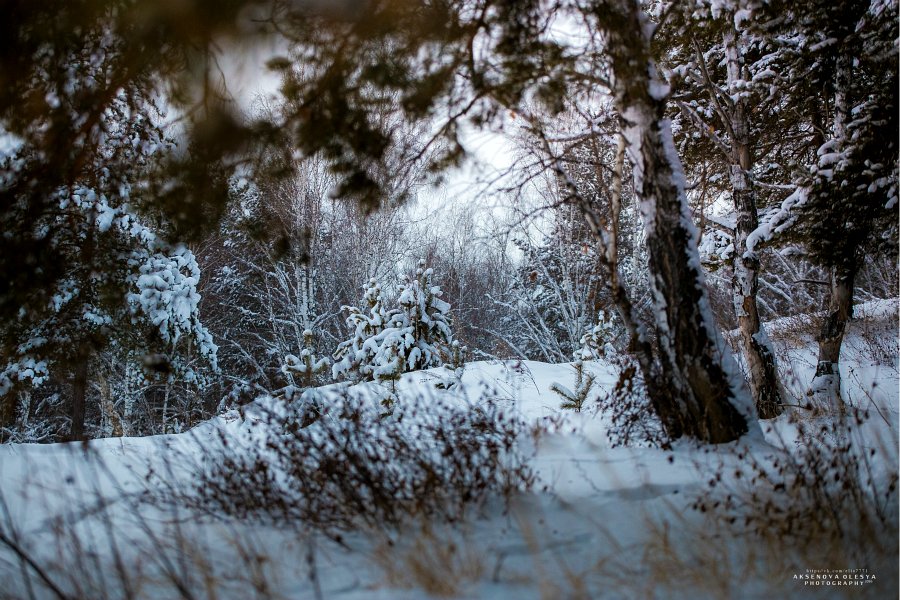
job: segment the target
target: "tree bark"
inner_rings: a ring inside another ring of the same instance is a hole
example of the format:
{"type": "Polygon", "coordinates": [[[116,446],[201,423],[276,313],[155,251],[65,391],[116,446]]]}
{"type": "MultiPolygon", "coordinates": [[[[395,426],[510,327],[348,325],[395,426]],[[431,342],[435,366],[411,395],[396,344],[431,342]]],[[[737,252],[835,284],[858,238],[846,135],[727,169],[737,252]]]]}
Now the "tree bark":
{"type": "Polygon", "coordinates": [[[86,395],[88,383],[88,373],[89,353],[83,350],[77,354],[72,386],[72,399],[70,416],[71,422],[70,433],[69,437],[70,441],[84,441],[84,428],[86,395]]]}
{"type": "Polygon", "coordinates": [[[99,386],[100,402],[100,406],[103,413],[110,423],[112,437],[122,437],[124,434],[124,429],[121,418],[118,412],[115,408],[110,384],[108,379],[102,372],[98,372],[97,377],[99,386]]]}
{"type": "Polygon", "coordinates": [[[671,438],[686,435],[708,442],[719,443],[735,440],[747,432],[754,411],[741,379],[736,376],[736,365],[725,363],[731,360],[713,323],[696,245],[696,231],[688,208],[681,165],[676,153],[669,123],[664,117],[665,100],[669,92],[660,80],[650,50],[651,27],[636,1],[599,2],[598,20],[608,35],[607,46],[612,64],[614,98],[622,120],[630,158],[634,167],[635,189],[640,198],[648,248],[652,290],[655,302],[660,383],[656,388],[666,391],[651,399],[671,438]]]}
{"type": "Polygon", "coordinates": [[[747,363],[751,395],[760,418],[769,419],[776,417],[782,411],[783,399],[778,376],[775,354],[761,326],[757,302],[759,259],[754,252],[747,250],[747,239],[758,226],[756,191],[751,178],[752,159],[746,97],[738,97],[738,82],[743,80],[742,63],[737,34],[733,27],[727,27],[724,37],[727,65],[727,79],[729,94],[736,100],[730,114],[731,154],[730,177],[733,201],[737,215],[735,232],[732,289],[734,307],[739,327],[742,352],[747,363]]]}
{"type": "MultiPolygon", "coordinates": [[[[16,425],[17,407],[17,394],[9,392],[0,398],[0,428],[11,428],[16,425]]],[[[0,443],[6,441],[6,434],[0,430],[0,443]]]]}
{"type": "Polygon", "coordinates": [[[852,314],[855,268],[851,263],[832,267],[831,282],[831,297],[829,302],[828,313],[821,326],[819,337],[819,351],[816,371],[810,387],[810,391],[815,409],[820,410],[836,409],[842,413],[844,406],[841,396],[841,383],[839,359],[844,335],[852,314]]]}

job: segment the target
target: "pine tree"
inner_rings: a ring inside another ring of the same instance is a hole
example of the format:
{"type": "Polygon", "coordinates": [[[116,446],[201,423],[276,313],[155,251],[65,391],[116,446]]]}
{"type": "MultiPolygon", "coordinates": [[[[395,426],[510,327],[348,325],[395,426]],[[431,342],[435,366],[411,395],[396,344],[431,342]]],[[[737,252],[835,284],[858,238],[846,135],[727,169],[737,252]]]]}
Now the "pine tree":
{"type": "Polygon", "coordinates": [[[390,311],[386,327],[380,332],[366,341],[363,346],[372,353],[372,375],[375,381],[390,384],[390,393],[380,401],[387,411],[381,415],[386,416],[391,415],[397,401],[396,384],[406,370],[406,361],[407,349],[411,346],[412,338],[412,328],[407,314],[401,310],[395,309],[390,311]]]}
{"type": "Polygon", "coordinates": [[[581,360],[576,360],[573,365],[575,369],[576,375],[574,391],[555,381],[549,389],[562,397],[563,401],[560,407],[563,409],[569,409],[580,413],[595,383],[596,375],[584,372],[584,362],[581,360]]]}
{"type": "Polygon", "coordinates": [[[443,358],[449,356],[449,349],[452,342],[452,320],[450,316],[450,305],[440,298],[443,294],[440,287],[432,284],[433,270],[427,267],[424,259],[419,262],[415,279],[409,282],[401,292],[398,301],[410,329],[404,359],[406,371],[411,371],[440,366],[443,362],[443,358]]]}
{"type": "Polygon", "coordinates": [[[599,310],[596,325],[587,333],[581,338],[581,349],[575,352],[575,360],[593,360],[606,357],[616,353],[612,343],[618,333],[612,319],[612,315],[603,310],[599,310]]]}
{"type": "Polygon", "coordinates": [[[363,341],[358,355],[368,358],[368,370],[375,381],[390,383],[390,393],[382,402],[390,414],[396,401],[396,383],[403,373],[442,365],[445,358],[449,357],[452,340],[450,305],[441,300],[442,292],[438,286],[432,284],[433,272],[422,259],[416,272],[416,277],[400,288],[398,302],[400,307],[383,313],[386,320],[384,327],[363,341]]]}
{"type": "Polygon", "coordinates": [[[326,357],[317,358],[315,352],[315,344],[313,330],[307,329],[303,331],[304,347],[298,356],[291,354],[285,355],[282,372],[290,378],[299,377],[301,387],[306,388],[314,387],[316,375],[323,374],[332,362],[326,357]]]}
{"type": "Polygon", "coordinates": [[[331,363],[327,357],[317,358],[315,352],[315,344],[313,330],[307,329],[303,331],[304,347],[301,351],[299,357],[292,354],[285,355],[282,371],[293,382],[285,391],[285,399],[289,402],[299,402],[300,428],[305,427],[318,420],[322,413],[322,408],[321,396],[315,386],[315,376],[326,372],[331,363]],[[293,384],[295,377],[299,377],[300,381],[299,387],[293,384]]]}
{"type": "Polygon", "coordinates": [[[452,342],[452,322],[449,314],[450,305],[441,300],[442,292],[438,286],[432,284],[433,271],[421,260],[414,278],[401,288],[398,302],[400,307],[386,312],[387,323],[384,328],[364,341],[361,348],[364,354],[371,357],[371,374],[376,381],[395,381],[402,373],[440,366],[449,355],[452,342]]]}
{"type": "Polygon", "coordinates": [[[363,300],[367,306],[361,309],[349,306],[342,307],[344,311],[349,312],[346,322],[352,333],[349,339],[340,343],[333,356],[335,361],[331,371],[334,379],[354,376],[360,379],[370,378],[373,374],[373,360],[375,353],[371,347],[366,345],[366,341],[381,333],[387,324],[387,316],[383,303],[381,287],[373,277],[364,292],[363,300]]]}
{"type": "Polygon", "coordinates": [[[895,255],[897,246],[898,143],[895,135],[884,135],[898,130],[898,78],[896,70],[896,2],[866,2],[817,0],[803,3],[773,2],[758,6],[758,27],[782,56],[782,91],[792,105],[807,107],[811,122],[806,142],[806,161],[795,177],[796,188],[748,239],[748,249],[777,237],[803,243],[810,259],[830,270],[830,298],[819,336],[819,354],[815,376],[808,390],[816,409],[842,409],[839,361],[844,334],[851,318],[856,276],[868,252],[895,255]]]}

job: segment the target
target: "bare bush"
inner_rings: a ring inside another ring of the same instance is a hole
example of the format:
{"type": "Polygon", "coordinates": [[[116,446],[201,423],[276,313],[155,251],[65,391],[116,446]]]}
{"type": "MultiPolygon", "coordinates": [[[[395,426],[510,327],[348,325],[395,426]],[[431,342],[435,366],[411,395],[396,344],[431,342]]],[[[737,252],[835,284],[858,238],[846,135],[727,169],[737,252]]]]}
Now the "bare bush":
{"type": "Polygon", "coordinates": [[[341,532],[360,527],[392,527],[413,516],[435,518],[455,523],[492,498],[508,499],[515,493],[529,489],[536,479],[521,448],[521,438],[529,431],[526,423],[493,400],[474,405],[433,398],[415,401],[411,407],[399,406],[389,418],[378,414],[376,403],[345,394],[339,401],[321,406],[321,417],[309,426],[302,426],[305,408],[298,404],[275,406],[261,410],[256,432],[259,443],[243,446],[222,432],[218,439],[219,448],[207,453],[207,464],[185,490],[169,489],[174,499],[213,514],[253,518],[266,522],[301,524],[339,540],[341,532]]]}
{"type": "Polygon", "coordinates": [[[617,360],[619,367],[619,377],[613,389],[601,395],[598,402],[600,412],[609,415],[611,424],[607,431],[607,438],[612,447],[646,446],[668,448],[671,442],[666,435],[661,422],[651,405],[643,378],[634,360],[625,355],[617,360]]]}
{"type": "Polygon", "coordinates": [[[758,456],[748,452],[738,452],[739,466],[731,468],[722,467],[708,480],[707,489],[692,506],[745,532],[784,544],[805,546],[840,547],[845,561],[864,564],[868,556],[885,556],[893,546],[895,550],[898,529],[897,500],[897,464],[896,441],[886,441],[870,434],[872,428],[864,427],[870,415],[866,411],[852,409],[843,417],[825,417],[799,423],[797,427],[798,439],[791,443],[785,441],[777,454],[758,456]]]}

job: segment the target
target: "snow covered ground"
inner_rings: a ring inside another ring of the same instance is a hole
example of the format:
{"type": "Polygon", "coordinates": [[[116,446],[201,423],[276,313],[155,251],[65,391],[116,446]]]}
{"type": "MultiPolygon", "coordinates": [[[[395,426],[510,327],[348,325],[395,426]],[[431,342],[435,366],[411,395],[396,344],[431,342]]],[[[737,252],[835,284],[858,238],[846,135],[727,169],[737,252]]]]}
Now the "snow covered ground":
{"type": "MultiPolygon", "coordinates": [[[[297,598],[678,598],[897,597],[896,494],[887,508],[895,529],[872,541],[864,563],[842,563],[839,547],[798,547],[780,536],[752,536],[691,506],[721,489],[739,495],[752,471],[749,464],[769,465],[792,454],[800,427],[816,430],[826,422],[795,409],[762,426],[767,440],[712,448],[680,442],[670,451],[650,447],[612,448],[605,437],[610,418],[590,408],[581,413],[560,410],[561,397],[549,389],[554,382],[572,386],[573,366],[509,361],[469,363],[457,389],[440,391],[434,384],[448,377],[443,370],[409,373],[397,384],[401,403],[425,402],[435,394],[451,394],[476,404],[486,393],[503,399],[528,421],[553,423],[534,448],[533,465],[539,480],[532,493],[484,508],[481,515],[456,524],[412,522],[398,531],[357,531],[337,542],[312,534],[301,524],[276,526],[215,516],[146,501],[150,482],[192,478],[196,457],[210,458],[222,433],[234,440],[251,439],[257,423],[254,410],[232,411],[179,435],[96,440],[86,444],[0,445],[0,529],[7,541],[0,550],[0,597],[297,598]]],[[[845,395],[870,416],[854,433],[857,446],[876,450],[870,475],[878,483],[896,473],[898,434],[897,301],[859,307],[841,360],[845,395]]],[[[788,389],[799,405],[815,366],[815,344],[797,319],[768,324],[788,389]]],[[[613,387],[617,374],[609,364],[590,363],[598,394],[613,387]]],[[[372,393],[374,384],[365,384],[359,393],[372,393]]],[[[337,393],[341,386],[329,386],[323,394],[337,393]]]]}

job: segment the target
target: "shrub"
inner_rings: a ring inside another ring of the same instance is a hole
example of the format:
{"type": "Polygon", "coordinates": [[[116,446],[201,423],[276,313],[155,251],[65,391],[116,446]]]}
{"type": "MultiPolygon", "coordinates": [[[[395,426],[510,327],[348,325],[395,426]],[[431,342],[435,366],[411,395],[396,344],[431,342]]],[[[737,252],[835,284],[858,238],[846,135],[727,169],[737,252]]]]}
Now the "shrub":
{"type": "Polygon", "coordinates": [[[852,408],[845,417],[808,420],[797,425],[798,438],[792,443],[782,441],[782,448],[776,453],[760,456],[747,452],[738,452],[738,465],[733,468],[722,467],[708,480],[706,492],[694,503],[694,507],[754,535],[776,540],[780,543],[816,547],[840,546],[848,562],[861,561],[873,552],[883,555],[887,548],[897,543],[897,464],[896,441],[886,441],[873,434],[874,428],[866,426],[869,413],[852,408]]]}
{"type": "Polygon", "coordinates": [[[261,419],[255,430],[256,444],[238,444],[225,433],[219,433],[219,449],[208,453],[207,463],[187,490],[173,490],[178,500],[213,514],[253,518],[268,522],[291,523],[318,530],[337,540],[341,532],[361,526],[393,528],[411,516],[457,521],[492,498],[509,499],[514,493],[530,489],[535,478],[520,448],[519,438],[529,431],[525,423],[492,400],[475,405],[436,398],[420,399],[409,406],[401,406],[388,418],[379,415],[377,401],[356,398],[345,392],[344,397],[323,406],[320,418],[309,426],[302,426],[304,409],[296,404],[260,408],[261,419]]]}

